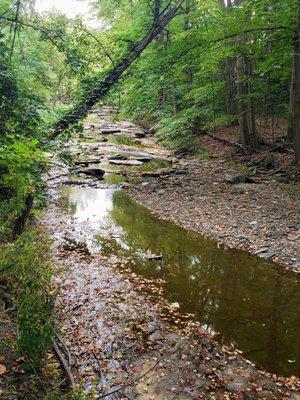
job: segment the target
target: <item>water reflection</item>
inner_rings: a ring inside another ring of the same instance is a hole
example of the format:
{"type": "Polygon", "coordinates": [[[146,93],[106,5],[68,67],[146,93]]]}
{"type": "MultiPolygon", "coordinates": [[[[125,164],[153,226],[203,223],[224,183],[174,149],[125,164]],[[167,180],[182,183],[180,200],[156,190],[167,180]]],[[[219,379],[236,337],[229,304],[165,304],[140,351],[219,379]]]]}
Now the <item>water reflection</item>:
{"type": "Polygon", "coordinates": [[[209,329],[220,332],[221,336],[226,343],[233,343],[244,352],[246,357],[272,372],[287,375],[297,374],[300,366],[300,354],[299,337],[300,325],[299,306],[300,302],[299,283],[293,274],[284,273],[276,266],[240,251],[226,250],[212,241],[178,227],[171,223],[157,220],[143,207],[139,205],[123,192],[71,187],[63,190],[69,204],[68,211],[81,220],[94,217],[100,223],[102,219],[109,220],[110,224],[118,228],[122,233],[119,237],[107,239],[102,236],[98,239],[103,251],[108,255],[120,253],[131,257],[131,269],[147,277],[164,277],[167,281],[166,295],[170,300],[179,302],[183,312],[195,313],[199,321],[209,329]],[[161,260],[147,260],[142,256],[147,252],[164,255],[161,260]]]}
{"type": "Polygon", "coordinates": [[[103,223],[103,221],[108,219],[110,213],[113,209],[113,198],[115,190],[111,189],[100,190],[86,187],[84,188],[79,188],[75,186],[63,186],[60,190],[62,196],[64,209],[80,222],[90,220],[94,222],[103,223]]]}

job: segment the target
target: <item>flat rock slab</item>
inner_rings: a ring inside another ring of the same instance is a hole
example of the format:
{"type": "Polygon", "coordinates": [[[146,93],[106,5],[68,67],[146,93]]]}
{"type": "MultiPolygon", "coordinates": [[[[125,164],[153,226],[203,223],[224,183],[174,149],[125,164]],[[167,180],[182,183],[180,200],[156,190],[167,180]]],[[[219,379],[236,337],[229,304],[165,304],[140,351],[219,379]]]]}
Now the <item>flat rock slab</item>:
{"type": "Polygon", "coordinates": [[[142,166],[143,164],[143,162],[142,161],[134,160],[120,160],[112,159],[114,160],[109,160],[109,164],[120,165],[137,166],[142,166]]]}
{"type": "Polygon", "coordinates": [[[85,165],[94,164],[98,164],[102,162],[102,160],[99,156],[99,158],[90,158],[79,160],[75,160],[74,163],[76,165],[85,165]]]}
{"type": "Polygon", "coordinates": [[[86,175],[99,177],[103,177],[106,171],[100,168],[88,168],[86,169],[82,169],[78,171],[78,172],[86,175]]]}

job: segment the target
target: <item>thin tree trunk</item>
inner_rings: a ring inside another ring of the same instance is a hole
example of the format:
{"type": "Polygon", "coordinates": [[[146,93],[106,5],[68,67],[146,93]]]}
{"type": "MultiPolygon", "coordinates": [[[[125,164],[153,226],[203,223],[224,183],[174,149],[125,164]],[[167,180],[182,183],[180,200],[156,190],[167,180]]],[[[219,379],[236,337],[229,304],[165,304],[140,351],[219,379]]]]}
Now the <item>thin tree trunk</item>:
{"type": "Polygon", "coordinates": [[[292,125],[291,123],[292,130],[293,140],[295,155],[295,161],[297,165],[300,165],[300,0],[298,0],[298,11],[297,30],[297,34],[295,38],[295,43],[294,66],[293,65],[294,72],[293,93],[292,108],[292,125]]]}
{"type": "MultiPolygon", "coordinates": [[[[257,146],[257,136],[255,123],[254,106],[252,98],[251,100],[252,86],[251,81],[253,74],[251,61],[248,57],[244,55],[240,55],[237,60],[237,74],[238,82],[237,86],[238,92],[238,100],[240,119],[239,123],[240,127],[240,139],[242,144],[254,148],[257,146]]],[[[240,45],[244,44],[244,38],[240,37],[239,36],[238,41],[240,45]]]]}
{"type": "Polygon", "coordinates": [[[113,85],[115,85],[123,74],[153,40],[160,33],[161,33],[166,26],[175,16],[182,5],[187,0],[178,0],[177,4],[162,14],[156,22],[155,20],[153,26],[142,40],[134,46],[133,50],[118,63],[104,79],[95,81],[95,88],[87,98],[52,126],[52,131],[49,137],[52,141],[55,138],[67,129],[69,129],[73,126],[80,120],[86,116],[89,110],[102,98],[109,92],[113,85]]]}
{"type": "MultiPolygon", "coordinates": [[[[236,61],[234,58],[227,58],[224,63],[224,71],[226,83],[226,90],[227,110],[227,114],[233,117],[236,117],[238,113],[238,108],[236,100],[237,90],[237,86],[235,80],[234,72],[234,68],[236,61]]],[[[235,125],[234,121],[232,124],[235,125]]]]}
{"type": "Polygon", "coordinates": [[[172,89],[172,99],[173,111],[173,115],[176,116],[177,114],[177,101],[176,88],[175,84],[173,84],[172,89]]]}
{"type": "MultiPolygon", "coordinates": [[[[233,118],[230,124],[232,126],[236,126],[239,122],[233,117],[237,117],[238,113],[238,107],[236,98],[237,94],[237,87],[235,74],[236,58],[231,57],[227,57],[222,64],[222,67],[225,79],[226,87],[226,102],[227,114],[233,118]]],[[[232,4],[230,1],[220,0],[220,5],[223,12],[229,11],[232,6],[232,4]]]]}
{"type": "Polygon", "coordinates": [[[22,213],[16,220],[13,225],[13,234],[14,238],[16,238],[22,234],[25,228],[25,226],[30,214],[30,212],[33,206],[33,198],[32,194],[30,194],[26,197],[25,202],[25,204],[24,209],[22,213]]]}
{"type": "Polygon", "coordinates": [[[289,143],[293,143],[293,128],[292,126],[293,122],[293,118],[292,114],[294,98],[294,82],[295,74],[294,65],[294,61],[293,59],[292,71],[290,87],[290,91],[289,108],[289,121],[287,133],[287,142],[289,143]]]}

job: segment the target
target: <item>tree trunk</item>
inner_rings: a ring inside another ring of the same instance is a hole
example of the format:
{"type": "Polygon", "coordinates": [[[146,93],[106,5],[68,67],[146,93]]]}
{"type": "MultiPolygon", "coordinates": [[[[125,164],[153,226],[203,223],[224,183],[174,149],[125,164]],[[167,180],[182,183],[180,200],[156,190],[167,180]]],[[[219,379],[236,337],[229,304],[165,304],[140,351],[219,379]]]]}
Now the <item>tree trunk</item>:
{"type": "MultiPolygon", "coordinates": [[[[227,114],[235,118],[238,114],[238,108],[236,99],[237,93],[237,86],[236,84],[234,71],[235,67],[236,60],[233,58],[227,58],[224,63],[224,72],[226,83],[226,94],[227,110],[227,114]]],[[[235,125],[234,121],[232,124],[235,125]]]]}
{"type": "Polygon", "coordinates": [[[166,26],[173,18],[182,5],[187,0],[178,0],[177,4],[162,14],[156,22],[155,20],[152,27],[141,41],[134,46],[133,50],[118,63],[108,74],[104,79],[95,81],[95,88],[87,98],[76,107],[64,116],[64,117],[54,124],[52,131],[49,137],[52,140],[66,130],[71,128],[80,120],[86,116],[89,110],[102,98],[109,92],[113,85],[115,85],[123,74],[129,67],[140,55],[159,33],[161,33],[166,26]]]}
{"type": "Polygon", "coordinates": [[[33,198],[32,194],[30,194],[26,197],[25,202],[25,204],[24,209],[22,213],[16,220],[13,225],[13,237],[16,238],[22,234],[25,228],[26,223],[29,217],[33,204],[33,198]]]}
{"type": "MultiPolygon", "coordinates": [[[[237,117],[238,113],[238,107],[236,98],[237,94],[237,89],[235,73],[236,58],[231,57],[227,57],[222,64],[222,67],[225,79],[226,87],[226,103],[227,113],[230,117],[237,117]]],[[[232,4],[230,1],[220,0],[220,5],[223,12],[230,10],[232,6],[232,4]]],[[[230,125],[235,127],[239,122],[237,120],[233,118],[233,119],[230,125]]]]}
{"type": "MultiPolygon", "coordinates": [[[[243,55],[239,55],[237,61],[237,77],[238,81],[237,85],[238,97],[238,102],[240,118],[239,122],[240,128],[240,139],[242,144],[254,148],[257,146],[257,136],[255,123],[254,106],[253,101],[251,98],[252,90],[252,86],[251,82],[253,74],[252,67],[252,63],[249,57],[243,55]]],[[[244,44],[244,38],[240,37],[239,36],[238,41],[240,45],[244,44]]]]}
{"type": "Polygon", "coordinates": [[[294,59],[293,72],[294,76],[293,85],[292,108],[292,120],[291,125],[292,133],[295,155],[295,161],[297,165],[300,165],[300,0],[298,0],[298,10],[297,29],[297,33],[295,39],[295,48],[294,59]]]}
{"type": "Polygon", "coordinates": [[[176,88],[175,84],[173,84],[172,89],[172,99],[173,111],[173,115],[176,116],[177,114],[177,99],[176,88]]]}
{"type": "Polygon", "coordinates": [[[292,114],[294,98],[294,80],[295,76],[294,65],[294,61],[293,59],[292,72],[290,87],[290,91],[289,106],[289,121],[287,133],[287,142],[289,143],[293,143],[293,129],[292,125],[293,121],[292,114]]]}

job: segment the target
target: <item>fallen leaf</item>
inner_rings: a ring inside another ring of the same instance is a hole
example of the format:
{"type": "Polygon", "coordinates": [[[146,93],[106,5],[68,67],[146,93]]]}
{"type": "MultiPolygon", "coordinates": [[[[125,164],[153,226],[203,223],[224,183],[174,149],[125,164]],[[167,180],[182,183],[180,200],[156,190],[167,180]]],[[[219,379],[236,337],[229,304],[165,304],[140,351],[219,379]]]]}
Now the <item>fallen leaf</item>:
{"type": "Polygon", "coordinates": [[[6,373],[7,371],[7,369],[4,365],[0,364],[0,375],[2,375],[6,373]]]}

